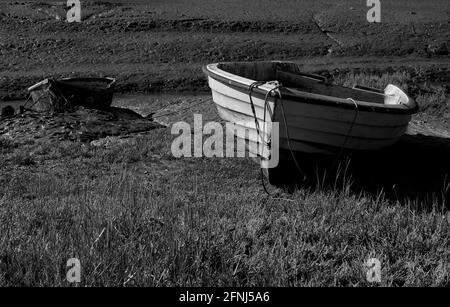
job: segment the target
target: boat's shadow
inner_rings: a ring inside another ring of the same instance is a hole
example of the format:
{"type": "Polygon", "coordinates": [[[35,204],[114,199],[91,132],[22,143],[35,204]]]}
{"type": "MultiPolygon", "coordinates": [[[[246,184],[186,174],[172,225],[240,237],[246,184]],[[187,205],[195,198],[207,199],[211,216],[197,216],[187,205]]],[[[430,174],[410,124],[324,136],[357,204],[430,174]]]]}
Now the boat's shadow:
{"type": "MultiPolygon", "coordinates": [[[[363,154],[349,153],[342,155],[338,162],[335,158],[313,155],[295,154],[303,172],[307,173],[314,188],[348,189],[350,182],[351,190],[357,192],[361,191],[367,192],[376,197],[383,195],[392,200],[397,200],[403,203],[412,203],[418,209],[428,209],[438,206],[450,209],[450,139],[435,136],[415,135],[404,135],[397,144],[387,149],[363,154]]],[[[286,158],[281,160],[279,168],[270,171],[270,182],[280,186],[290,187],[305,183],[300,181],[297,169],[290,158],[290,152],[281,152],[280,156],[286,158]]]]}

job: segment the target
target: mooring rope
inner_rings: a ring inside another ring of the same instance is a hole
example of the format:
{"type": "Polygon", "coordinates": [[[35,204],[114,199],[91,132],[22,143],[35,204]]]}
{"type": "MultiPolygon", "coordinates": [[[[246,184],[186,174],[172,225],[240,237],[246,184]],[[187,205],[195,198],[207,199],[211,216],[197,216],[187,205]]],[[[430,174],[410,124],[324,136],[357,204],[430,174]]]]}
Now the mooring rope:
{"type": "Polygon", "coordinates": [[[341,157],[345,148],[347,144],[348,139],[351,133],[356,122],[356,121],[359,111],[358,105],[355,100],[351,98],[347,98],[347,100],[352,101],[355,107],[355,111],[354,116],[348,131],[344,139],[344,141],[340,148],[339,152],[334,161],[330,170],[333,171],[336,166],[336,164],[341,157]]]}
{"type": "MultiPolygon", "coordinates": [[[[261,81],[256,81],[251,84],[250,84],[248,93],[251,107],[255,122],[255,127],[257,131],[257,140],[256,145],[258,148],[258,140],[260,137],[260,128],[256,113],[256,111],[252,97],[252,93],[255,87],[257,87],[266,83],[267,82],[261,81]]],[[[264,174],[261,165],[260,166],[261,183],[262,185],[264,190],[267,195],[272,196],[272,195],[268,190],[265,183],[264,178],[264,174]]],[[[264,112],[263,118],[265,124],[266,107],[268,103],[268,96],[270,92],[270,91],[266,94],[265,98],[264,107],[263,114],[264,112]]],[[[260,159],[264,159],[263,153],[264,149],[264,146],[269,144],[265,144],[265,141],[263,137],[261,137],[262,150],[260,159]]]]}
{"type": "MultiPolygon", "coordinates": [[[[280,89],[282,86],[279,84],[266,93],[264,101],[264,109],[263,122],[266,123],[266,109],[269,109],[269,114],[272,118],[272,112],[268,103],[268,100],[271,95],[275,98],[275,105],[277,102],[277,98],[279,98],[279,103],[284,126],[286,130],[287,145],[295,165],[303,180],[310,182],[310,179],[306,172],[302,169],[295,155],[291,142],[284,105],[280,89]],[[274,92],[278,95],[273,95],[274,92]]],[[[337,163],[341,157],[347,145],[348,140],[352,132],[358,116],[359,110],[357,102],[351,98],[346,99],[354,103],[355,109],[354,117],[346,134],[344,140],[336,157],[332,165],[331,170],[335,168],[337,163]]],[[[257,81],[249,85],[249,98],[252,111],[254,117],[257,134],[261,139],[261,144],[270,146],[270,143],[266,143],[264,139],[261,135],[262,134],[256,112],[255,106],[252,97],[253,90],[261,85],[268,83],[269,82],[257,81]]],[[[263,187],[266,193],[270,196],[273,196],[268,191],[265,184],[263,172],[261,168],[261,178],[263,187]]],[[[261,153],[261,158],[264,158],[263,153],[264,153],[264,145],[261,153]]]]}
{"type": "MultiPolygon", "coordinates": [[[[258,138],[260,135],[260,128],[256,113],[256,112],[252,97],[252,93],[254,89],[255,88],[266,83],[267,82],[261,81],[256,81],[249,85],[249,92],[248,92],[251,108],[253,115],[254,115],[255,125],[257,132],[258,138]]],[[[265,115],[265,105],[264,107],[264,117],[265,115]]]]}
{"type": "Polygon", "coordinates": [[[299,173],[303,178],[303,180],[304,180],[310,183],[310,179],[306,172],[304,172],[296,158],[290,142],[289,129],[288,127],[286,118],[285,113],[283,101],[280,93],[280,105],[281,107],[283,120],[286,131],[287,144],[295,165],[299,173]]]}
{"type": "MultiPolygon", "coordinates": [[[[303,180],[308,182],[311,180],[309,178],[300,166],[296,158],[290,142],[289,130],[286,119],[282,97],[280,89],[283,86],[280,84],[275,84],[275,87],[268,91],[265,96],[264,103],[264,113],[263,118],[264,124],[266,119],[266,107],[269,111],[269,114],[272,120],[272,112],[268,103],[269,96],[272,95],[275,100],[275,105],[277,102],[277,96],[272,94],[275,93],[278,95],[282,112],[282,115],[286,131],[286,135],[287,139],[288,147],[292,157],[295,165],[303,180]]],[[[252,95],[253,90],[257,87],[264,84],[270,84],[270,82],[257,81],[252,83],[249,87],[249,98],[251,106],[255,121],[255,124],[258,136],[260,136],[260,128],[256,113],[255,107],[253,102],[252,95]]],[[[261,179],[264,190],[269,196],[273,195],[268,191],[264,179],[264,175],[261,167],[261,179]]],[[[264,145],[262,150],[261,155],[263,160],[264,145]]],[[[262,144],[266,143],[262,137],[262,144]]],[[[265,144],[270,146],[270,142],[265,144]]]]}
{"type": "Polygon", "coordinates": [[[352,131],[358,115],[359,111],[358,105],[355,100],[351,98],[348,98],[346,99],[352,101],[355,107],[355,111],[353,119],[348,131],[344,140],[344,142],[341,148],[345,148],[346,144],[347,144],[348,138],[350,135],[352,131]]]}

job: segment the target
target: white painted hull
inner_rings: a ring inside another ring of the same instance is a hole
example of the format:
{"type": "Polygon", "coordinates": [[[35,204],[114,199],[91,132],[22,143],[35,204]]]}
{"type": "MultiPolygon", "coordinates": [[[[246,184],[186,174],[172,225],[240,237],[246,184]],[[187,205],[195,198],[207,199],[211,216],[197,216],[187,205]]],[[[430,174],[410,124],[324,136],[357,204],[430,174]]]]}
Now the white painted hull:
{"type": "MultiPolygon", "coordinates": [[[[261,128],[270,121],[279,123],[280,148],[289,149],[284,119],[286,121],[290,140],[290,145],[293,150],[310,153],[322,153],[333,154],[344,148],[350,150],[377,150],[394,144],[405,132],[411,117],[411,112],[377,112],[378,104],[372,111],[370,103],[363,103],[357,102],[358,106],[362,105],[364,107],[338,107],[332,104],[316,104],[309,102],[295,101],[282,96],[282,102],[274,97],[270,96],[267,101],[271,112],[264,111],[264,95],[252,94],[256,117],[261,128]],[[285,115],[283,119],[281,110],[281,102],[285,115]]],[[[211,67],[207,65],[206,70],[210,70],[223,75],[218,77],[213,74],[208,74],[208,80],[212,93],[213,98],[221,118],[249,130],[245,139],[254,144],[262,144],[256,130],[255,117],[251,107],[249,94],[235,85],[241,83],[248,87],[255,81],[216,70],[217,66],[211,67]],[[234,82],[226,82],[227,78],[234,82]]],[[[269,129],[260,133],[266,140],[270,139],[271,132],[269,124],[269,129]]],[[[259,87],[263,92],[269,92],[273,87],[266,84],[259,87]]],[[[385,107],[393,110],[396,106],[389,105],[385,107]]],[[[293,93],[301,93],[298,89],[293,93]]]]}

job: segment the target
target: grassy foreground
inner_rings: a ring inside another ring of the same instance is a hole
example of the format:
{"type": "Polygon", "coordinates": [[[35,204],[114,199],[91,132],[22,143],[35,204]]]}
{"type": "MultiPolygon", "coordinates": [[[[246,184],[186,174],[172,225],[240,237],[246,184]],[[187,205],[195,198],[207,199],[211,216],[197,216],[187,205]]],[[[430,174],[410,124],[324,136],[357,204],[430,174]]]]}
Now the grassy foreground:
{"type": "Polygon", "coordinates": [[[375,256],[382,262],[382,286],[449,286],[450,218],[448,212],[432,209],[418,212],[413,205],[397,203],[369,195],[350,193],[348,188],[316,190],[300,189],[291,195],[276,190],[277,197],[269,197],[261,190],[258,166],[248,158],[223,159],[215,158],[173,158],[170,151],[171,139],[170,130],[163,128],[139,137],[132,143],[102,148],[79,143],[66,142],[44,145],[30,144],[17,147],[14,143],[2,140],[0,165],[2,172],[0,179],[0,286],[7,286],[68,286],[66,260],[76,256],[82,263],[82,286],[363,286],[367,286],[365,261],[375,256]]]}

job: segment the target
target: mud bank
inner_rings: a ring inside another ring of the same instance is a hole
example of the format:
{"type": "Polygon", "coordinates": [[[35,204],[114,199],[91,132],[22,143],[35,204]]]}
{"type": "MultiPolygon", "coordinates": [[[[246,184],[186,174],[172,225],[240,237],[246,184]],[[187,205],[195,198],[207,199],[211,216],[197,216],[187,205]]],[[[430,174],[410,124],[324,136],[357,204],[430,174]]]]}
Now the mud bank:
{"type": "Polygon", "coordinates": [[[383,18],[381,24],[371,24],[365,19],[367,8],[362,1],[339,1],[331,5],[323,1],[263,1],[264,5],[246,4],[234,0],[220,1],[197,0],[192,2],[178,0],[153,2],[133,1],[87,2],[83,7],[83,20],[80,24],[64,22],[64,9],[56,2],[9,2],[3,6],[3,12],[0,16],[0,100],[26,98],[25,88],[45,77],[78,76],[103,76],[112,75],[118,78],[118,92],[127,93],[141,92],[146,93],[208,91],[206,81],[201,72],[201,66],[207,63],[221,61],[289,60],[309,64],[308,70],[333,69],[337,66],[358,67],[372,67],[374,62],[381,67],[408,67],[421,65],[428,69],[432,62],[448,69],[448,46],[450,27],[447,1],[437,1],[425,6],[421,2],[387,3],[383,8],[383,18]],[[319,59],[316,66],[309,63],[319,59]]]}

